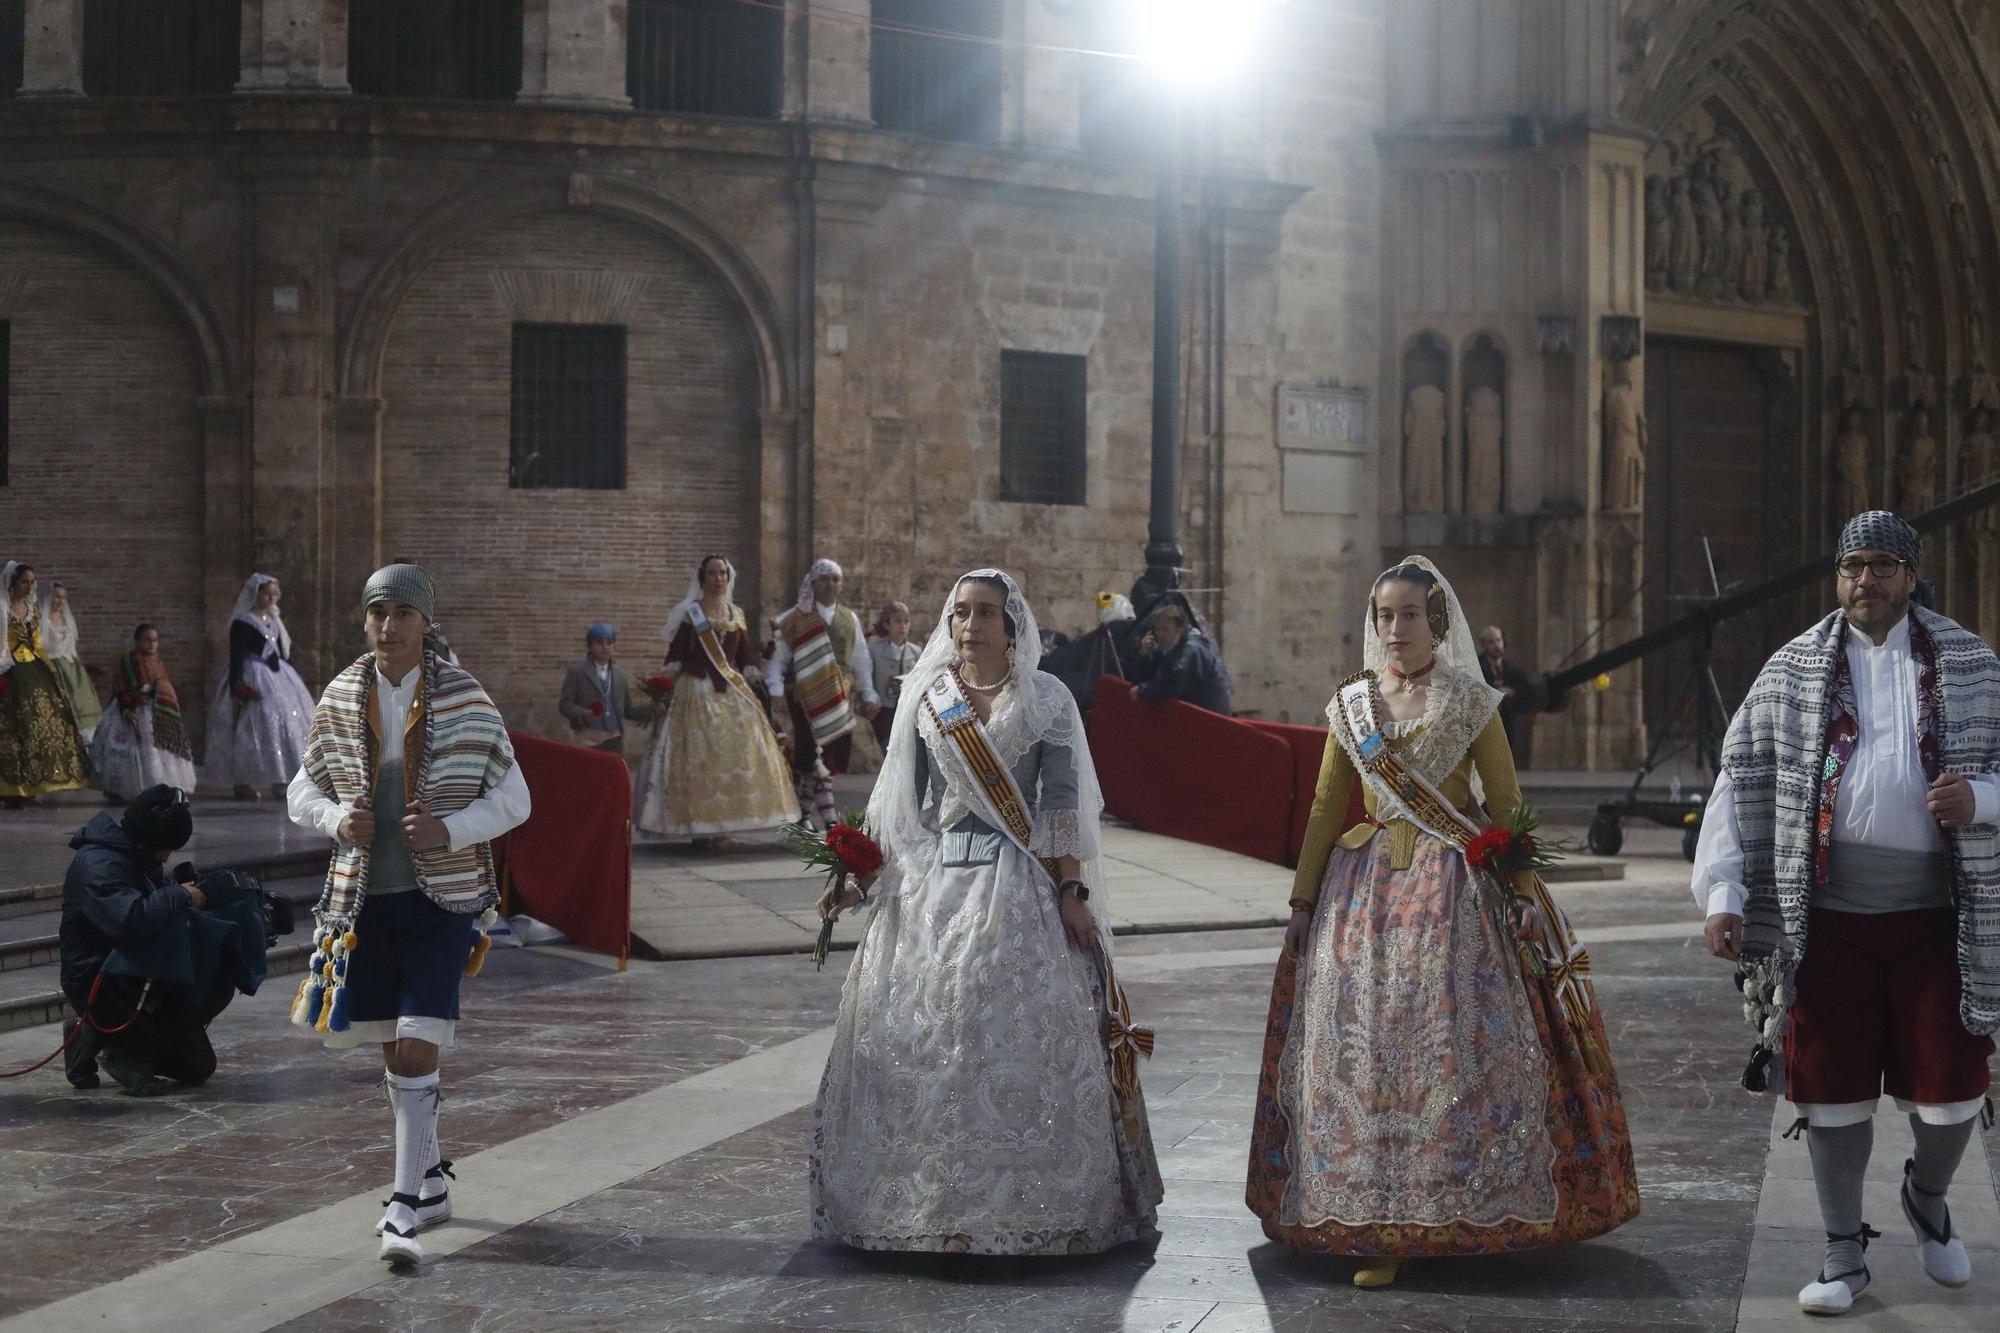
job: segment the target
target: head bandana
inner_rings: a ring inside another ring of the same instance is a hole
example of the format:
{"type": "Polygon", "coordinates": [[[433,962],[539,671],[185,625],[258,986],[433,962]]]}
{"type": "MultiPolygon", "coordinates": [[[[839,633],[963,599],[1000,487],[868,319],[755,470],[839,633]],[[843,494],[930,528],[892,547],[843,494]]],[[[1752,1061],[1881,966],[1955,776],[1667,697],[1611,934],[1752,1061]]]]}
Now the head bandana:
{"type": "Polygon", "coordinates": [[[428,620],[435,621],[436,587],[434,580],[423,567],[409,564],[393,564],[377,570],[367,581],[361,597],[363,611],[381,601],[411,606],[428,620]]]}
{"type": "Polygon", "coordinates": [[[1880,550],[1900,558],[1913,568],[1919,564],[1922,546],[1921,536],[1909,523],[1893,513],[1885,510],[1872,510],[1857,515],[1848,521],[1841,533],[1837,556],[1842,557],[1859,550],[1880,550]]]}
{"type": "Polygon", "coordinates": [[[611,642],[617,640],[618,634],[616,626],[607,622],[597,622],[590,626],[586,635],[586,644],[601,641],[611,642]]]}
{"type": "Polygon", "coordinates": [[[796,608],[801,611],[812,611],[816,603],[813,587],[814,580],[829,575],[844,575],[840,565],[831,559],[821,558],[814,562],[801,584],[796,608]]]}

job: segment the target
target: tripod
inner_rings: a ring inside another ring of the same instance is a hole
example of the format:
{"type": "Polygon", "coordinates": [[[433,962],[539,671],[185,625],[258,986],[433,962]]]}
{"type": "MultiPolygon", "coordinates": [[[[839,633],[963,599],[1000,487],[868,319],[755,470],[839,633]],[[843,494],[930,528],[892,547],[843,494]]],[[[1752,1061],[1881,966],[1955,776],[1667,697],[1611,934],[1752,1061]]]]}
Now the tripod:
{"type": "MultiPolygon", "coordinates": [[[[1623,798],[1599,804],[1585,841],[1593,855],[1614,855],[1622,847],[1624,819],[1641,818],[1683,830],[1682,849],[1685,860],[1694,861],[1706,791],[1664,801],[1641,799],[1640,792],[1647,778],[1684,745],[1691,750],[1697,769],[1707,773],[1711,783],[1720,770],[1722,740],[1730,715],[1713,672],[1714,619],[1701,614],[1693,639],[1691,659],[1662,726],[1623,798]]],[[[1701,539],[1710,591],[1702,611],[1710,611],[1722,599],[1709,538],[1704,532],[1701,539]]]]}

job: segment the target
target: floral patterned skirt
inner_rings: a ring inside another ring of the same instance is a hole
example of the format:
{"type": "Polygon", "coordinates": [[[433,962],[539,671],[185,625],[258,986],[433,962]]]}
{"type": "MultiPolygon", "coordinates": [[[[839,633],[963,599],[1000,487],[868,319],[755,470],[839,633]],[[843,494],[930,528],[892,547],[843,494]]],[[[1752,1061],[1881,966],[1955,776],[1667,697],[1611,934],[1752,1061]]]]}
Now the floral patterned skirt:
{"type": "MultiPolygon", "coordinates": [[[[1461,854],[1446,844],[1421,837],[1408,870],[1390,868],[1388,838],[1378,837],[1363,848],[1332,853],[1304,957],[1281,955],[1274,983],[1252,1134],[1246,1201],[1272,1239],[1304,1251],[1348,1255],[1407,1256],[1478,1254],[1546,1246],[1605,1234],[1637,1215],[1640,1201],[1616,1073],[1592,1074],[1550,984],[1528,972],[1488,894],[1471,878],[1461,854]]],[[[1592,1007],[1590,1036],[1609,1059],[1602,1021],[1592,1007]]]]}
{"type": "Polygon", "coordinates": [[[678,840],[777,827],[798,817],[798,806],[786,759],[760,706],[735,688],[717,692],[707,678],[691,673],[682,675],[671,706],[634,778],[634,824],[641,833],[678,840]]]}
{"type": "Polygon", "coordinates": [[[49,666],[38,658],[25,662],[16,661],[10,671],[0,676],[0,796],[17,798],[88,787],[90,774],[89,762],[68,702],[49,666]]]}

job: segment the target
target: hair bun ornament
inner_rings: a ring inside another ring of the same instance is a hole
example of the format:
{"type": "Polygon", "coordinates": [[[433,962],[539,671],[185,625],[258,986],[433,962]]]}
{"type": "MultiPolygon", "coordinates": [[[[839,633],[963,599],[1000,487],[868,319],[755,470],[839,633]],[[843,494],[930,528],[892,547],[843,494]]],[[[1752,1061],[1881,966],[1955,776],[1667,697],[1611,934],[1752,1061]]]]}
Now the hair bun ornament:
{"type": "Polygon", "coordinates": [[[1441,582],[1432,582],[1427,593],[1427,619],[1435,641],[1441,643],[1447,638],[1450,630],[1450,607],[1441,582]]]}

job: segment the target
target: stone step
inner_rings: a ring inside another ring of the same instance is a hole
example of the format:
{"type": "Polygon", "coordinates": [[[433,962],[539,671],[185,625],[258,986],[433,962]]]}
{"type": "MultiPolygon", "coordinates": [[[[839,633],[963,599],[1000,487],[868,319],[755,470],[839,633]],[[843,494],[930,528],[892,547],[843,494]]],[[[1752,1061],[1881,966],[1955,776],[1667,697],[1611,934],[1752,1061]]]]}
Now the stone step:
{"type": "MultiPolygon", "coordinates": [[[[269,884],[275,881],[307,875],[324,875],[328,857],[325,849],[266,854],[208,864],[196,861],[205,868],[226,868],[239,870],[269,884]]],[[[62,884],[57,882],[0,888],[0,920],[55,909],[61,901],[62,884]]]]}
{"type": "MultiPolygon", "coordinates": [[[[0,923],[0,1032],[68,1017],[67,1003],[60,990],[58,941],[59,911],[45,906],[39,911],[0,923]]],[[[321,881],[317,875],[296,875],[263,881],[267,890],[294,903],[297,919],[293,935],[282,937],[267,954],[269,976],[299,972],[310,949],[308,911],[320,893],[321,881]]]]}

